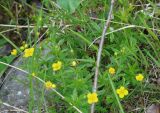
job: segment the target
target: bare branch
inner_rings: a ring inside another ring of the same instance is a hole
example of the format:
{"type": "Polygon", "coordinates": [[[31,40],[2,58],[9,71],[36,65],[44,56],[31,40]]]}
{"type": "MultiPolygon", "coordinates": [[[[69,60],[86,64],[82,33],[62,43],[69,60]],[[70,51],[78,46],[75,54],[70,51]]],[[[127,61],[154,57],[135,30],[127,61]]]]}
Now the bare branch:
{"type": "MultiPolygon", "coordinates": [[[[114,4],[114,0],[111,0],[110,10],[108,16],[108,18],[106,22],[102,33],[101,40],[99,46],[99,48],[97,58],[96,65],[95,74],[93,87],[92,91],[95,92],[97,91],[97,85],[98,79],[99,69],[101,57],[103,46],[106,32],[109,26],[110,20],[111,20],[112,12],[114,4]]],[[[95,104],[92,104],[91,107],[91,113],[94,113],[95,104]]]]}
{"type": "Polygon", "coordinates": [[[0,102],[0,104],[3,104],[5,106],[10,107],[18,111],[26,113],[30,113],[26,111],[17,107],[11,105],[7,103],[0,102]]]}

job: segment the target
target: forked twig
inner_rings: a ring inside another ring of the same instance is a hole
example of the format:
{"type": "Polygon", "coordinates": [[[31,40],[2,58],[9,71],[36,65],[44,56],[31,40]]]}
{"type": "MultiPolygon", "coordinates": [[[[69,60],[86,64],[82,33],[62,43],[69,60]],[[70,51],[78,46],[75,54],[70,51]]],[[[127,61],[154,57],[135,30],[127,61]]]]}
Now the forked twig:
{"type": "MultiPolygon", "coordinates": [[[[101,40],[99,46],[98,55],[97,56],[96,67],[95,71],[94,82],[92,91],[95,92],[97,91],[97,85],[98,79],[99,69],[101,57],[103,46],[106,32],[109,26],[110,20],[111,20],[112,12],[114,4],[114,1],[116,0],[111,0],[110,11],[109,10],[108,18],[106,22],[102,33],[101,40]]],[[[95,104],[93,103],[91,106],[91,113],[94,113],[95,104]]]]}

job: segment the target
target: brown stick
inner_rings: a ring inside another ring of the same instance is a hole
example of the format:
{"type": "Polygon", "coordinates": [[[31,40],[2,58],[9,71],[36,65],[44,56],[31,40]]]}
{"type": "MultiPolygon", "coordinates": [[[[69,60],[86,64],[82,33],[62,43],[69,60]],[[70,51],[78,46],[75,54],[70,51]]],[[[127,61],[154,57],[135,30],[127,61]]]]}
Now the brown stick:
{"type": "MultiPolygon", "coordinates": [[[[98,79],[99,69],[101,57],[103,46],[106,32],[109,26],[110,20],[111,20],[112,12],[114,4],[114,0],[111,0],[110,10],[108,16],[108,18],[106,22],[102,33],[101,40],[99,46],[98,55],[97,56],[96,67],[95,71],[94,82],[92,91],[95,92],[97,91],[97,85],[98,79]]],[[[95,104],[93,103],[91,106],[91,113],[94,113],[95,104]]]]}

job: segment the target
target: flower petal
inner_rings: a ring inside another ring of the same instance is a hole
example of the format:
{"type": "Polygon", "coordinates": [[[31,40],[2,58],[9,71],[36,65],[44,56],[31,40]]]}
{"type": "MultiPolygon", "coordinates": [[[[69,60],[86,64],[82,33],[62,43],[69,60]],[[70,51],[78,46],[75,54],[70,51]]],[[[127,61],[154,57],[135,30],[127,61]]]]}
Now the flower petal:
{"type": "Polygon", "coordinates": [[[62,65],[62,62],[60,61],[57,62],[58,65],[62,65]]]}
{"type": "Polygon", "coordinates": [[[124,98],[124,94],[119,94],[120,99],[121,98],[124,98]]]}
{"type": "Polygon", "coordinates": [[[118,89],[116,90],[117,94],[120,94],[120,89],[118,89]]]}
{"type": "Polygon", "coordinates": [[[128,95],[128,90],[124,90],[124,95],[128,95]]]}
{"type": "Polygon", "coordinates": [[[88,93],[87,96],[87,98],[90,98],[91,97],[91,93],[88,93]]]}
{"type": "Polygon", "coordinates": [[[98,102],[98,98],[95,98],[94,102],[96,102],[94,103],[98,102]]]}
{"type": "Polygon", "coordinates": [[[126,89],[122,86],[121,85],[120,90],[124,90],[126,89]]]}
{"type": "Polygon", "coordinates": [[[97,93],[93,92],[95,93],[92,93],[92,96],[97,97],[97,93]]]}
{"type": "Polygon", "coordinates": [[[88,99],[88,103],[91,104],[93,103],[92,100],[88,99]]]}

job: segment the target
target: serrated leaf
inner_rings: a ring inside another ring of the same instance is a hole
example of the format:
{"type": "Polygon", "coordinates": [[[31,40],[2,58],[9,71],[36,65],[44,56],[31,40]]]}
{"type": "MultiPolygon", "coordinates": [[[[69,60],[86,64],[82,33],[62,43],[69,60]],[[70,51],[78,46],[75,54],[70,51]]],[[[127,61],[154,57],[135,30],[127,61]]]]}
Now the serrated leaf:
{"type": "Polygon", "coordinates": [[[3,39],[0,39],[0,48],[2,45],[3,47],[6,42],[7,44],[7,41],[3,39]]]}
{"type": "Polygon", "coordinates": [[[75,100],[76,100],[78,96],[77,91],[77,89],[75,89],[73,90],[72,99],[75,100]]]}
{"type": "Polygon", "coordinates": [[[66,10],[70,13],[76,12],[74,11],[77,9],[81,2],[81,0],[57,0],[58,5],[65,10],[66,10]]]}

